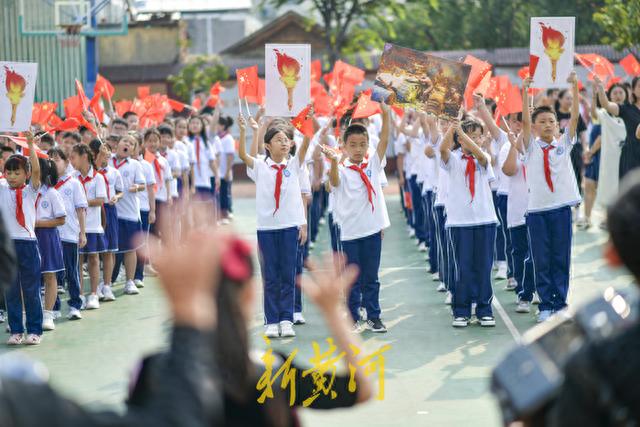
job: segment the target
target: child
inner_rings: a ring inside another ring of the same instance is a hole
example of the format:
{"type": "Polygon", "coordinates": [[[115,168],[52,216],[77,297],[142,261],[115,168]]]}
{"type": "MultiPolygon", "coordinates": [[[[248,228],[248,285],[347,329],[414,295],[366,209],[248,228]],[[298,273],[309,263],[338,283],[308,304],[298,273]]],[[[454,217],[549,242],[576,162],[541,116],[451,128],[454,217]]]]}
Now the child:
{"type": "Polygon", "coordinates": [[[497,218],[493,204],[490,182],[494,179],[490,156],[483,151],[479,145],[483,135],[483,127],[479,122],[468,120],[462,123],[457,118],[449,128],[440,147],[441,167],[448,173],[449,183],[446,209],[447,215],[446,223],[453,250],[454,275],[452,293],[453,327],[466,327],[471,316],[472,302],[476,301],[476,314],[482,327],[496,326],[492,312],[491,303],[493,296],[491,284],[491,271],[496,233],[497,218]]]}
{"type": "Polygon", "coordinates": [[[34,346],[41,342],[43,316],[40,293],[41,275],[41,260],[34,228],[36,220],[35,204],[40,186],[40,166],[34,147],[33,135],[27,132],[26,136],[29,149],[29,160],[20,155],[12,155],[5,163],[3,173],[7,182],[0,182],[0,204],[7,229],[14,244],[18,262],[18,274],[11,287],[5,294],[8,318],[11,335],[7,341],[7,345],[19,345],[23,343],[34,346]],[[26,316],[27,337],[24,339],[23,312],[23,304],[26,316]]]}
{"type": "MultiPolygon", "coordinates": [[[[145,149],[142,145],[140,137],[136,135],[134,151],[141,166],[146,184],[144,190],[139,192],[138,196],[140,203],[140,215],[143,234],[147,237],[152,225],[156,223],[156,204],[155,200],[156,192],[155,188],[157,184],[154,169],[150,162],[144,158],[145,149]]],[[[137,288],[144,288],[144,269],[147,261],[137,257],[136,262],[136,268],[134,276],[134,283],[137,288]]]]}
{"type": "MultiPolygon", "coordinates": [[[[100,272],[99,267],[99,254],[104,252],[106,248],[104,237],[104,231],[101,220],[101,213],[102,205],[107,201],[106,184],[102,175],[98,174],[94,167],[95,163],[94,151],[88,145],[80,144],[73,147],[70,158],[71,163],[76,170],[75,176],[80,182],[85,192],[87,200],[86,229],[87,244],[78,251],[87,256],[88,269],[91,287],[91,291],[87,298],[86,309],[99,309],[98,289],[100,272]]],[[[97,139],[97,143],[102,144],[97,139]]]]}
{"type": "Polygon", "coordinates": [[[128,111],[123,114],[123,119],[127,122],[128,130],[131,131],[136,131],[138,130],[139,122],[139,118],[137,114],[131,111],[128,111]]]}
{"type": "Polygon", "coordinates": [[[170,194],[172,200],[176,200],[179,196],[177,181],[181,178],[183,173],[189,166],[186,156],[182,157],[183,155],[175,149],[175,138],[173,128],[169,124],[164,124],[158,127],[158,132],[160,135],[160,140],[159,153],[167,162],[171,171],[170,194]]]}
{"type": "MultiPolygon", "coordinates": [[[[214,202],[216,189],[219,188],[219,178],[218,169],[215,163],[215,154],[213,145],[208,141],[204,121],[200,116],[190,117],[188,127],[189,131],[188,136],[188,140],[195,155],[195,164],[193,168],[192,185],[192,192],[199,200],[209,202],[214,202]],[[214,177],[214,185],[212,185],[211,177],[214,177]]],[[[214,211],[217,209],[214,204],[214,211]]]]}
{"type": "MultiPolygon", "coordinates": [[[[108,154],[102,158],[102,162],[99,166],[98,173],[102,175],[106,183],[107,201],[104,205],[105,223],[105,238],[106,250],[102,253],[103,269],[103,282],[99,284],[98,293],[99,300],[110,302],[116,300],[111,287],[112,283],[112,277],[115,261],[115,255],[119,248],[118,243],[119,232],[117,210],[116,205],[124,195],[124,190],[122,177],[118,169],[109,164],[111,157],[110,150],[108,154]]],[[[104,146],[108,151],[108,146],[104,146]]]]}
{"type": "Polygon", "coordinates": [[[256,200],[258,245],[260,249],[264,286],[265,335],[270,338],[279,337],[295,337],[293,326],[294,294],[296,275],[296,257],[299,241],[306,232],[306,223],[299,178],[310,140],[305,137],[296,155],[290,158],[292,141],[287,135],[287,129],[282,126],[271,127],[265,134],[264,139],[267,156],[263,161],[246,154],[246,121],[241,115],[238,122],[240,128],[239,157],[247,166],[247,173],[256,184],[256,200]]]}
{"type": "Polygon", "coordinates": [[[181,117],[176,119],[175,124],[175,142],[173,147],[180,156],[183,167],[181,176],[177,181],[177,190],[181,197],[188,198],[192,184],[190,180],[194,173],[194,167],[196,159],[195,154],[190,145],[186,145],[185,141],[188,141],[188,128],[186,119],[181,117]]]}
{"type": "Polygon", "coordinates": [[[130,157],[135,153],[136,141],[134,137],[127,135],[120,140],[115,156],[111,160],[113,167],[119,171],[122,177],[124,191],[122,199],[116,205],[118,220],[118,251],[111,281],[115,282],[119,273],[120,266],[124,261],[126,279],[124,294],[133,295],[140,293],[133,281],[136,267],[136,248],[133,242],[134,235],[142,230],[140,207],[140,201],[137,194],[146,188],[146,182],[142,166],[138,161],[130,157]]]}
{"type": "Polygon", "coordinates": [[[157,129],[152,128],[146,130],[143,137],[145,154],[144,159],[152,166],[156,183],[154,187],[155,199],[155,209],[156,217],[154,223],[151,224],[150,231],[158,236],[158,231],[155,226],[162,215],[169,213],[172,202],[171,187],[173,179],[172,170],[167,159],[160,154],[160,148],[161,136],[157,129]]]}
{"type": "Polygon", "coordinates": [[[41,184],[36,201],[36,217],[35,230],[41,257],[41,271],[45,288],[45,297],[42,328],[46,331],[55,330],[53,309],[56,302],[58,285],[56,276],[58,272],[64,271],[63,252],[58,227],[64,224],[66,215],[63,202],[58,192],[54,187],[58,181],[58,176],[56,166],[50,159],[39,159],[41,175],[41,184]]]}
{"type": "MultiPolygon", "coordinates": [[[[557,121],[555,113],[548,107],[537,107],[532,114],[525,108],[523,119],[523,137],[529,194],[527,214],[527,223],[531,253],[533,259],[536,290],[540,299],[538,322],[546,321],[554,312],[565,309],[569,284],[572,232],[572,207],[579,204],[581,200],[572,166],[570,155],[571,149],[576,140],[579,112],[578,88],[576,75],[573,71],[568,80],[572,86],[573,102],[568,128],[561,136],[556,137],[557,121]]],[[[527,90],[531,82],[528,78],[523,85],[523,106],[528,98],[527,90]]]]}
{"type": "Polygon", "coordinates": [[[330,182],[336,193],[335,209],[339,210],[342,247],[349,264],[356,264],[360,270],[358,278],[348,297],[348,304],[354,325],[354,331],[361,332],[362,326],[359,310],[361,303],[366,308],[367,326],[374,332],[386,332],[386,327],[380,318],[379,289],[378,273],[380,262],[382,239],[382,231],[390,225],[380,181],[389,137],[389,107],[383,103],[383,124],[381,138],[375,151],[369,156],[369,139],[367,129],[359,124],[350,125],[344,132],[344,144],[343,148],[346,158],[343,163],[339,165],[340,160],[337,153],[326,146],[323,152],[331,159],[330,182]]]}
{"type": "Polygon", "coordinates": [[[220,141],[221,150],[219,154],[220,182],[219,203],[221,212],[222,222],[227,224],[231,217],[232,209],[232,198],[233,164],[235,152],[235,142],[229,130],[233,124],[233,119],[230,117],[220,116],[218,123],[218,137],[220,141]]]}
{"type": "Polygon", "coordinates": [[[64,271],[60,271],[57,276],[58,285],[62,285],[66,279],[70,298],[68,320],[77,320],[82,318],[80,311],[82,305],[80,280],[78,264],[78,249],[86,246],[86,210],[88,206],[85,192],[79,180],[72,174],[67,173],[69,162],[67,157],[61,149],[55,148],[48,153],[55,166],[60,177],[55,187],[62,198],[66,214],[65,223],[58,227],[62,244],[64,271]]]}

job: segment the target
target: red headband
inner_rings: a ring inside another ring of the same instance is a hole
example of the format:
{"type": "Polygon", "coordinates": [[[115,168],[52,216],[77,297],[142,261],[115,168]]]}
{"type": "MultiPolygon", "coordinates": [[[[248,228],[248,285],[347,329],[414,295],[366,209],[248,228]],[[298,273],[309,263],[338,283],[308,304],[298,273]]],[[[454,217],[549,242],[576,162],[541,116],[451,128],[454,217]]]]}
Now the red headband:
{"type": "Polygon", "coordinates": [[[251,254],[251,247],[247,242],[238,238],[233,238],[229,243],[229,245],[226,250],[222,253],[221,259],[221,263],[223,274],[232,280],[240,282],[248,280],[251,276],[251,270],[249,258],[251,254]]]}

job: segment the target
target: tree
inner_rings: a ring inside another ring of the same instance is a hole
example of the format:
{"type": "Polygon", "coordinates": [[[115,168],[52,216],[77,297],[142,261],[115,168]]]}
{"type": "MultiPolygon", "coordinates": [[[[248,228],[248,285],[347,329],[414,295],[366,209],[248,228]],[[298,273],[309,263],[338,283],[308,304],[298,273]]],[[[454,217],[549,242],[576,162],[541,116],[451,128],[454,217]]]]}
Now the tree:
{"type": "Polygon", "coordinates": [[[640,42],[640,0],[605,0],[605,4],[592,17],[606,33],[602,38],[603,42],[611,45],[617,50],[622,50],[626,48],[639,57],[638,45],[640,42]]]}
{"type": "Polygon", "coordinates": [[[173,92],[183,101],[190,102],[194,93],[201,91],[208,91],[211,86],[218,81],[226,80],[229,75],[227,67],[222,62],[218,56],[213,55],[211,56],[198,56],[184,66],[177,75],[169,75],[168,80],[172,85],[173,92]]]}
{"type": "MultiPolygon", "coordinates": [[[[385,41],[381,33],[374,30],[374,28],[384,28],[386,34],[395,36],[394,19],[405,19],[405,6],[415,0],[398,1],[394,0],[310,0],[312,14],[320,17],[320,23],[324,28],[325,45],[329,62],[333,63],[344,54],[355,53],[381,47],[385,41]]],[[[295,4],[300,5],[309,1],[303,0],[262,0],[262,4],[269,4],[275,7],[280,7],[286,4],[295,4]]],[[[438,0],[430,0],[430,2],[437,4],[438,0]]]]}

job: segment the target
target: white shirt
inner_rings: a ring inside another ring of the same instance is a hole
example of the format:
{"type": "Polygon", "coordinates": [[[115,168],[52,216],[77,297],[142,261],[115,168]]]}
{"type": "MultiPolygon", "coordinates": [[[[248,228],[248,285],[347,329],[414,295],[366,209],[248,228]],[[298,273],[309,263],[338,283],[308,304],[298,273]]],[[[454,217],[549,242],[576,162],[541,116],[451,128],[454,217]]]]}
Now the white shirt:
{"type": "Polygon", "coordinates": [[[300,184],[300,177],[302,170],[298,156],[294,156],[285,163],[277,164],[270,158],[260,159],[255,159],[253,168],[247,167],[247,174],[256,184],[256,198],[257,226],[258,230],[275,230],[301,226],[306,224],[300,184]],[[276,212],[275,193],[275,188],[277,172],[271,166],[287,164],[283,174],[279,203],[279,208],[276,212]]]}
{"type": "Polygon", "coordinates": [[[185,165],[183,170],[188,170],[190,166],[195,163],[194,153],[191,146],[189,142],[184,142],[180,140],[176,140],[174,145],[174,149],[183,154],[187,160],[187,164],[185,165]]]}
{"type": "Polygon", "coordinates": [[[196,187],[211,189],[211,178],[213,175],[213,171],[211,170],[210,163],[215,160],[215,149],[213,141],[208,141],[208,146],[198,137],[194,137],[191,141],[192,148],[195,156],[194,173],[194,181],[196,187]]]}
{"type": "Polygon", "coordinates": [[[23,227],[17,222],[16,215],[16,191],[11,189],[7,182],[0,182],[0,209],[11,239],[18,240],[37,240],[34,232],[36,217],[35,203],[38,193],[30,184],[25,186],[22,190],[22,209],[25,220],[25,226],[23,227]]]}
{"type": "Polygon", "coordinates": [[[424,145],[421,137],[419,136],[416,138],[412,138],[406,137],[410,145],[409,155],[406,157],[410,157],[411,159],[408,172],[408,176],[413,176],[418,174],[418,170],[420,167],[420,159],[424,154],[424,145]]]}
{"type": "MultiPolygon", "coordinates": [[[[522,161],[522,156],[518,153],[516,156],[517,173],[512,176],[503,175],[503,178],[506,183],[508,193],[507,212],[507,228],[512,228],[525,225],[526,221],[525,217],[527,210],[529,196],[527,187],[525,167],[522,161]]],[[[498,163],[497,167],[502,171],[503,166],[506,161],[512,145],[509,143],[503,146],[499,154],[498,163]]],[[[503,181],[500,186],[504,186],[503,181]]]]}
{"type": "Polygon", "coordinates": [[[172,170],[167,159],[158,153],[156,155],[157,160],[160,164],[161,176],[158,176],[157,172],[154,165],[150,163],[153,170],[153,174],[157,187],[155,195],[155,199],[162,202],[166,202],[168,200],[167,193],[167,188],[166,183],[169,182],[169,191],[171,191],[171,182],[173,181],[172,170]]]}
{"type": "Polygon", "coordinates": [[[122,162],[113,157],[111,163],[121,173],[124,191],[123,196],[116,205],[118,218],[136,222],[140,221],[140,201],[137,192],[130,192],[129,189],[132,185],[146,185],[146,182],[142,166],[137,160],[128,158],[122,162]]]}
{"type": "Polygon", "coordinates": [[[147,189],[149,185],[156,185],[157,183],[153,166],[147,161],[141,158],[139,161],[141,165],[144,177],[146,184],[144,190],[138,193],[140,204],[140,210],[146,212],[150,211],[148,189],[147,189]]]}
{"type": "Polygon", "coordinates": [[[36,220],[48,220],[60,218],[66,216],[66,213],[63,201],[60,195],[56,189],[41,184],[39,191],[38,203],[36,207],[36,220]]]}
{"type": "Polygon", "coordinates": [[[506,148],[506,152],[507,154],[511,145],[509,141],[506,133],[500,128],[500,136],[495,144],[492,144],[493,149],[498,151],[494,151],[494,156],[496,156],[496,167],[494,171],[496,177],[497,185],[497,195],[509,195],[509,183],[510,181],[506,175],[502,172],[502,168],[500,158],[501,152],[506,148]]]}
{"type": "Polygon", "coordinates": [[[531,140],[525,158],[525,162],[527,169],[527,181],[529,192],[528,212],[536,212],[545,211],[567,206],[574,206],[581,202],[581,199],[571,161],[570,153],[576,138],[571,139],[566,131],[558,140],[554,140],[550,143],[554,148],[549,151],[549,162],[554,191],[550,190],[545,178],[544,167],[544,156],[542,148],[548,145],[539,139],[531,140]]]}
{"type": "MultiPolygon", "coordinates": [[[[449,184],[449,176],[447,171],[443,169],[443,165],[441,161],[441,154],[439,148],[435,148],[434,148],[436,157],[435,158],[436,163],[438,166],[438,178],[436,188],[436,198],[433,206],[446,206],[449,184]]],[[[442,138],[440,135],[438,142],[438,147],[442,143],[442,138]]]]}
{"type": "MultiPolygon", "coordinates": [[[[430,191],[435,191],[437,187],[439,173],[438,158],[436,157],[430,158],[424,154],[423,166],[424,170],[424,174],[425,178],[423,184],[423,195],[430,191]]],[[[426,142],[423,148],[423,153],[427,146],[427,145],[431,146],[435,152],[439,152],[440,137],[434,144],[430,136],[426,141],[426,142]]]]}
{"type": "MultiPolygon", "coordinates": [[[[230,133],[228,133],[220,139],[220,144],[219,165],[221,178],[223,178],[227,172],[227,168],[229,167],[232,169],[233,165],[233,161],[231,165],[227,165],[227,156],[230,154],[235,155],[235,141],[230,133]]],[[[233,176],[232,171],[231,173],[231,179],[233,176]]]]}
{"type": "Polygon", "coordinates": [[[308,165],[304,165],[301,169],[300,178],[300,182],[301,194],[306,195],[311,195],[312,193],[310,175],[310,173],[308,165]]]}
{"type": "Polygon", "coordinates": [[[170,194],[172,198],[178,197],[177,179],[173,175],[176,173],[178,173],[180,177],[183,170],[183,165],[180,157],[182,153],[180,153],[174,149],[167,148],[165,152],[160,154],[167,161],[171,171],[170,194]]]}
{"type": "MultiPolygon", "coordinates": [[[[90,168],[86,177],[92,177],[83,185],[85,192],[87,201],[98,199],[102,199],[103,202],[107,202],[106,183],[102,175],[95,172],[93,168],[90,168]]],[[[86,219],[86,233],[104,233],[101,220],[101,206],[90,206],[87,208],[86,219]]],[[[82,174],[77,170],[74,176],[82,183],[82,174]]]]}
{"type": "Polygon", "coordinates": [[[112,163],[109,163],[106,168],[101,169],[100,173],[104,172],[104,177],[108,186],[107,197],[112,198],[119,192],[124,192],[123,182],[122,177],[118,169],[112,166],[112,163]]]}
{"type": "Polygon", "coordinates": [[[359,173],[349,168],[353,164],[347,159],[339,167],[340,184],[335,190],[335,196],[334,215],[338,216],[341,227],[341,241],[347,241],[370,236],[390,226],[390,223],[382,190],[381,181],[383,166],[378,154],[374,152],[370,159],[363,161],[368,164],[364,170],[375,192],[372,196],[372,205],[368,199],[368,191],[359,173]]]}
{"type": "Polygon", "coordinates": [[[462,148],[450,153],[448,163],[442,161],[443,169],[448,172],[449,180],[449,197],[447,197],[446,210],[447,214],[446,227],[464,227],[498,223],[494,206],[490,184],[494,177],[489,155],[485,153],[487,163],[484,168],[475,158],[475,191],[473,199],[470,192],[470,188],[465,175],[467,160],[462,158],[462,148]]]}
{"type": "Polygon", "coordinates": [[[81,184],[75,176],[69,175],[65,175],[59,179],[57,190],[63,202],[66,215],[65,223],[57,227],[62,241],[74,243],[78,243],[80,230],[80,226],[77,213],[77,209],[84,209],[88,208],[86,196],[81,184]]]}

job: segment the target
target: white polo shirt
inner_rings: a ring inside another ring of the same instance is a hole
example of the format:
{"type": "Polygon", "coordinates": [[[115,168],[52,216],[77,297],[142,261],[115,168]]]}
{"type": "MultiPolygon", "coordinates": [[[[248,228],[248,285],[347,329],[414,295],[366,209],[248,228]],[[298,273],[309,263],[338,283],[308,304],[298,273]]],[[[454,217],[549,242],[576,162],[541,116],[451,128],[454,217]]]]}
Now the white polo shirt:
{"type": "Polygon", "coordinates": [[[309,165],[304,165],[301,169],[300,178],[300,182],[301,194],[306,195],[311,195],[312,193],[310,175],[309,165]]]}
{"type": "Polygon", "coordinates": [[[497,189],[498,195],[509,195],[509,183],[510,181],[506,175],[502,171],[500,156],[502,152],[506,146],[507,154],[511,145],[508,139],[508,135],[500,128],[500,135],[497,141],[492,144],[494,150],[498,150],[493,153],[496,158],[496,168],[494,168],[494,172],[496,177],[497,189]]]}
{"type": "MultiPolygon", "coordinates": [[[[507,216],[507,228],[512,228],[525,225],[526,221],[525,217],[527,210],[529,196],[527,188],[525,167],[522,161],[523,156],[518,153],[516,158],[517,168],[517,173],[512,176],[504,175],[504,179],[507,183],[508,189],[507,216]]],[[[498,168],[502,171],[503,166],[506,161],[512,145],[509,143],[503,146],[500,152],[498,162],[498,168]]]]}
{"type": "MultiPolygon", "coordinates": [[[[430,191],[436,192],[437,187],[439,174],[438,157],[429,158],[425,153],[424,158],[425,179],[423,185],[423,195],[430,191]]],[[[427,146],[431,146],[436,153],[438,153],[441,138],[439,137],[435,142],[429,137],[426,142],[423,148],[423,153],[427,146]]]]}
{"type": "Polygon", "coordinates": [[[140,204],[140,210],[146,212],[150,211],[149,199],[148,190],[147,191],[148,185],[156,185],[157,183],[155,176],[155,172],[153,166],[147,161],[141,158],[139,162],[142,168],[143,173],[146,184],[145,185],[145,190],[138,193],[140,204]]]}
{"type": "MultiPolygon", "coordinates": [[[[106,182],[103,177],[91,168],[90,168],[86,177],[92,177],[83,185],[85,192],[87,201],[98,199],[102,199],[103,202],[107,202],[106,182]]],[[[104,233],[101,220],[101,206],[91,206],[87,208],[86,219],[86,233],[104,233]]],[[[75,176],[80,182],[82,186],[82,176],[80,172],[76,171],[75,176]]]]}
{"type": "Polygon", "coordinates": [[[38,204],[36,206],[36,220],[48,220],[60,218],[66,216],[66,213],[63,201],[60,195],[56,189],[41,184],[39,191],[39,197],[37,197],[38,204]]]}
{"type": "Polygon", "coordinates": [[[207,145],[198,137],[194,137],[190,141],[194,155],[195,162],[194,167],[194,181],[196,187],[211,189],[211,178],[213,175],[213,171],[211,170],[210,163],[215,160],[215,149],[213,141],[208,141],[207,145]]]}
{"type": "MultiPolygon", "coordinates": [[[[157,188],[155,195],[155,199],[158,201],[165,202],[168,200],[167,194],[167,190],[166,181],[173,182],[172,170],[169,164],[168,159],[157,153],[157,159],[160,164],[161,176],[158,176],[154,165],[151,164],[153,170],[157,188]]],[[[171,184],[169,186],[169,191],[171,191],[171,184]]]]}
{"type": "Polygon", "coordinates": [[[165,159],[166,159],[171,170],[171,174],[170,193],[172,198],[178,197],[177,182],[177,178],[174,177],[175,172],[181,175],[183,170],[183,166],[182,162],[180,158],[180,154],[174,149],[167,148],[167,149],[164,153],[160,152],[160,155],[165,159]]]}
{"type": "Polygon", "coordinates": [[[56,186],[59,194],[62,199],[66,215],[65,223],[58,228],[61,240],[65,242],[78,243],[80,230],[80,226],[77,213],[77,209],[84,209],[88,208],[86,196],[81,184],[75,176],[69,175],[65,175],[59,179],[56,186]]]}
{"type": "Polygon", "coordinates": [[[105,180],[108,187],[107,195],[108,199],[112,198],[119,192],[124,192],[123,182],[122,177],[118,169],[112,166],[110,161],[106,168],[100,169],[100,174],[104,173],[103,176],[105,180]]]}
{"type": "MultiPolygon", "coordinates": [[[[220,170],[220,174],[221,178],[224,178],[228,168],[233,166],[233,161],[230,166],[227,163],[227,156],[232,153],[235,157],[235,141],[233,137],[229,132],[221,138],[219,138],[220,142],[219,166],[220,170]]],[[[233,173],[231,173],[231,178],[233,178],[233,173]]]]}
{"type": "Polygon", "coordinates": [[[445,227],[465,227],[498,223],[494,207],[490,183],[495,178],[490,162],[490,156],[484,153],[487,159],[486,167],[481,166],[477,159],[473,159],[476,165],[475,174],[475,192],[472,200],[469,184],[465,175],[467,161],[462,158],[462,148],[451,152],[447,163],[441,162],[444,169],[448,171],[449,181],[448,195],[446,205],[447,218],[445,227]]]}
{"type": "Polygon", "coordinates": [[[301,226],[306,224],[300,185],[300,176],[302,172],[298,156],[295,156],[280,164],[276,164],[271,158],[255,159],[253,168],[247,167],[247,174],[256,184],[257,230],[275,230],[301,226]],[[275,189],[277,171],[271,167],[275,165],[286,165],[283,171],[282,183],[280,189],[279,208],[276,212],[275,189]]]}
{"type": "Polygon", "coordinates": [[[424,148],[422,139],[420,138],[421,134],[415,138],[411,138],[407,137],[410,147],[408,155],[411,158],[410,165],[408,172],[408,177],[417,176],[420,165],[420,159],[424,154],[424,148]]]}
{"type": "Polygon", "coordinates": [[[195,159],[193,150],[189,141],[176,140],[174,145],[174,149],[181,153],[186,157],[187,161],[187,165],[184,170],[187,170],[191,165],[195,163],[195,159]]]}
{"type": "Polygon", "coordinates": [[[35,204],[38,192],[29,184],[22,188],[22,209],[25,220],[25,227],[21,226],[16,219],[16,191],[10,188],[7,182],[0,182],[0,208],[11,239],[16,240],[36,240],[34,229],[35,227],[36,215],[35,204]]]}
{"type": "Polygon", "coordinates": [[[554,140],[550,143],[554,148],[549,151],[549,162],[554,191],[550,190],[545,178],[544,167],[544,156],[542,148],[548,145],[540,139],[532,140],[529,145],[525,158],[525,162],[527,169],[527,181],[529,192],[528,212],[538,212],[551,210],[567,206],[574,206],[580,203],[581,199],[571,161],[570,152],[577,139],[569,137],[566,131],[558,140],[554,140]]]}
{"type": "MultiPolygon", "coordinates": [[[[441,154],[439,148],[435,149],[435,157],[436,163],[438,167],[438,178],[436,188],[436,196],[434,206],[446,206],[449,184],[449,177],[448,170],[445,169],[443,164],[441,160],[441,154]]],[[[438,147],[442,141],[442,137],[440,135],[438,142],[438,147]]]]}
{"type": "Polygon", "coordinates": [[[146,185],[146,182],[142,166],[137,160],[129,158],[123,161],[118,161],[114,156],[110,162],[121,174],[123,186],[123,196],[116,205],[118,218],[121,219],[136,222],[140,221],[140,201],[137,192],[130,192],[129,189],[132,185],[146,185]]]}
{"type": "Polygon", "coordinates": [[[372,235],[390,226],[390,223],[382,190],[381,181],[383,166],[376,151],[369,158],[364,172],[367,176],[375,192],[372,196],[373,210],[368,198],[368,191],[359,173],[349,168],[352,164],[347,158],[339,167],[340,184],[335,190],[335,198],[334,213],[338,212],[338,216],[341,227],[341,240],[345,241],[357,239],[372,235]]]}

